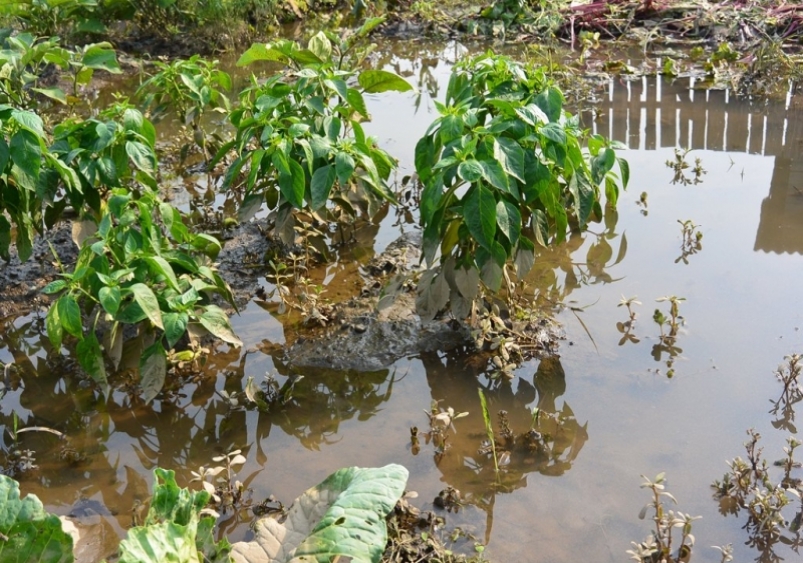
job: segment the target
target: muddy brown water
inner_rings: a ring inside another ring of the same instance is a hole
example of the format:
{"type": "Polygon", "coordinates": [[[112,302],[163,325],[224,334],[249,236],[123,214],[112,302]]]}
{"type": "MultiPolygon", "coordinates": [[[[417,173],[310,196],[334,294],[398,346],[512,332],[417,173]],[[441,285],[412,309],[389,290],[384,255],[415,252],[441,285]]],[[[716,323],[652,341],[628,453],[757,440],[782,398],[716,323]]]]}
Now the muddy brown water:
{"type": "MultiPolygon", "coordinates": [[[[616,79],[604,88],[597,118],[587,120],[589,128],[627,143],[632,179],[615,216],[539,256],[529,280],[542,306],[561,302],[576,309],[556,308],[568,335],[558,357],[524,364],[509,385],[493,386],[465,355],[454,353],[405,358],[380,371],[365,374],[302,370],[290,402],[268,414],[232,407],[220,392],[242,392],[248,376],[260,381],[269,373],[281,383],[292,373],[284,364],[281,346],[295,337],[272,305],[253,301],[232,321],[249,354],[218,345],[200,377],[145,407],[119,390],[105,403],[75,375],[72,357],[56,358],[45,337],[43,315],[0,319],[0,362],[16,361],[24,382],[0,399],[0,419],[7,430],[16,411],[23,426],[44,425],[68,434],[67,444],[46,433],[22,434],[20,446],[34,451],[39,469],[22,477],[22,490],[37,494],[52,513],[77,515],[98,524],[107,553],[132,522],[132,506],[148,497],[154,466],[175,469],[181,484],[189,484],[190,472],[226,451],[242,449],[248,460],[238,475],[252,488],[255,501],[272,494],[287,503],[340,466],[400,463],[410,469],[409,489],[417,491],[423,508],[447,485],[460,490],[465,506],[446,517],[488,543],[487,555],[495,561],[624,561],[631,541],[645,539],[651,526],[636,517],[649,496],[639,488],[641,477],[665,471],[681,511],[704,517],[693,525],[697,543],[693,561],[719,561],[718,552],[707,546],[733,543],[742,562],[759,554],[747,546],[742,517],[720,516],[709,485],[727,470],[725,461],[744,454],[745,429],[754,427],[762,434],[767,459],[779,459],[788,431],[774,428],[770,402],[782,391],[772,372],[788,353],[803,352],[800,276],[803,262],[803,112],[796,98],[756,105],[723,91],[698,90],[690,78],[667,82],[653,77],[627,82],[616,79]],[[484,433],[477,388],[485,388],[492,413],[505,410],[514,433],[529,430],[536,405],[545,417],[540,429],[554,438],[547,452],[514,454],[496,477],[490,458],[478,453],[484,433]],[[410,448],[410,426],[426,429],[431,401],[470,415],[457,421],[443,456],[422,440],[419,453],[410,448]],[[684,321],[670,380],[666,352],[657,351],[659,330],[651,315],[664,295],[681,295],[684,321]],[[705,171],[699,184],[672,183],[675,147],[689,148],[687,178],[697,157],[705,171]],[[701,225],[703,249],[681,261],[680,219],[701,225]],[[638,296],[635,342],[621,344],[617,323],[628,319],[625,309],[617,306],[622,297],[638,296]],[[647,193],[647,207],[638,203],[642,192],[647,193]]],[[[413,48],[386,61],[420,84],[421,95],[387,94],[367,99],[374,120],[367,128],[402,163],[402,174],[412,171],[414,144],[435,116],[431,96],[444,92],[451,62],[465,53],[454,43],[416,57],[413,48]]],[[[360,245],[315,274],[333,299],[355,287],[355,269],[414,224],[389,212],[376,228],[365,230],[360,245]]],[[[220,529],[233,541],[249,537],[248,518],[224,514],[220,529]]],[[[135,345],[127,349],[132,366],[139,359],[135,345]]],[[[797,555],[781,546],[778,554],[792,561],[797,555]]],[[[188,205],[189,197],[177,191],[179,205],[188,205]]]]}

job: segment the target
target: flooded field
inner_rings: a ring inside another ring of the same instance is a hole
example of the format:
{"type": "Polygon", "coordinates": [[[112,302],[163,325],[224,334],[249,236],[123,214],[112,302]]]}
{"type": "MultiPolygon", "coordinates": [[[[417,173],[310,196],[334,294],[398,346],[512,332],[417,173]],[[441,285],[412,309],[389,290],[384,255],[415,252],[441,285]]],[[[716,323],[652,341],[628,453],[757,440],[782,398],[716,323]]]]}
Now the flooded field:
{"type": "MultiPolygon", "coordinates": [[[[485,553],[492,561],[624,561],[631,542],[645,539],[652,523],[637,517],[650,498],[640,478],[665,472],[680,511],[703,517],[694,523],[694,562],[720,561],[720,553],[708,546],[734,544],[736,561],[775,559],[751,546],[744,514],[723,516],[710,484],[728,470],[726,461],[742,455],[749,427],[761,433],[766,460],[781,459],[787,435],[798,435],[793,413],[769,412],[784,389],[773,374],[786,355],[803,352],[800,275],[803,270],[803,106],[796,97],[765,105],[742,100],[727,91],[696,89],[693,79],[648,78],[604,84],[595,111],[583,114],[587,128],[627,144],[632,180],[615,213],[556,247],[540,252],[527,281],[536,310],[555,314],[567,333],[557,357],[524,363],[510,383],[490,380],[466,353],[428,354],[405,358],[378,372],[345,372],[288,368],[283,346],[298,339],[295,330],[271,299],[254,298],[232,322],[244,345],[242,351],[218,344],[198,380],[170,390],[145,407],[118,387],[107,402],[75,375],[75,359],[55,356],[46,337],[44,315],[0,319],[0,362],[14,361],[22,371],[22,385],[1,397],[0,412],[6,430],[18,415],[19,427],[44,426],[65,433],[68,441],[46,432],[22,433],[18,447],[31,451],[39,468],[21,477],[22,490],[37,494],[50,512],[75,515],[97,525],[107,541],[97,554],[111,553],[149,494],[153,467],[174,469],[182,486],[213,457],[240,448],[248,461],[238,473],[258,502],[271,495],[287,503],[338,468],[399,463],[411,471],[408,486],[426,509],[447,486],[459,490],[459,509],[444,515],[488,545],[485,553]],[[545,451],[513,451],[496,475],[491,457],[480,452],[486,435],[477,389],[484,389],[496,427],[502,410],[513,434],[525,434],[534,427],[551,438],[545,451]],[[260,383],[268,375],[279,385],[296,382],[281,409],[259,413],[227,398],[244,392],[249,377],[260,383]],[[411,427],[426,429],[431,402],[469,414],[455,421],[444,452],[431,443],[411,444],[411,427]],[[680,325],[674,348],[663,345],[653,311],[670,312],[664,296],[679,296],[680,325]],[[630,299],[636,318],[630,325],[622,299],[630,299]]],[[[432,96],[443,95],[452,62],[465,53],[455,44],[423,56],[391,54],[385,62],[418,86],[420,93],[366,96],[373,121],[365,127],[401,163],[400,177],[413,172],[414,146],[434,117],[432,96]]],[[[378,225],[363,227],[332,263],[309,275],[324,287],[323,297],[336,301],[358,291],[357,268],[405,232],[416,231],[415,216],[389,212],[378,225]]],[[[223,514],[221,532],[235,542],[249,536],[250,514],[223,514]]],[[[174,193],[174,203],[189,210],[193,191],[204,194],[203,186],[174,193]]],[[[121,372],[139,361],[140,347],[127,346],[121,372]]],[[[798,556],[781,542],[774,547],[778,556],[791,561],[798,556]]],[[[268,293],[275,288],[263,277],[256,282],[268,293]]]]}

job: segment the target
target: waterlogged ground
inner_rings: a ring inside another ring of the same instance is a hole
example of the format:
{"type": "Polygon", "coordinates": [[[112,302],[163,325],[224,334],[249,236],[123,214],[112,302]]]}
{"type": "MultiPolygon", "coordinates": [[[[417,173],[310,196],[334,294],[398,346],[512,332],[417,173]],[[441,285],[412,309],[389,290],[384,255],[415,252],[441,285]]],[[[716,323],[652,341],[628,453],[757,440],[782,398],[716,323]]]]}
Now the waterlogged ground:
{"type": "MultiPolygon", "coordinates": [[[[621,198],[617,215],[539,256],[528,281],[539,305],[557,310],[568,336],[556,358],[524,364],[510,384],[493,385],[468,356],[432,354],[400,360],[386,370],[369,373],[328,373],[322,370],[288,370],[281,345],[296,339],[292,328],[284,329],[276,305],[255,298],[232,322],[248,354],[218,346],[200,377],[145,407],[118,389],[106,404],[74,374],[74,359],[56,359],[44,337],[44,316],[0,319],[0,362],[15,361],[23,372],[23,384],[1,399],[2,422],[9,428],[15,411],[22,426],[46,426],[66,433],[68,441],[38,431],[21,435],[20,447],[33,450],[39,468],[22,477],[22,490],[38,494],[52,512],[75,515],[99,526],[109,551],[131,523],[135,505],[148,497],[152,467],[176,469],[181,484],[190,481],[190,472],[220,454],[240,448],[249,460],[239,473],[258,501],[272,494],[286,503],[339,467],[401,463],[410,470],[409,489],[419,492],[418,503],[426,508],[447,485],[459,490],[465,506],[446,517],[488,543],[487,555],[494,561],[624,561],[631,541],[646,538],[650,524],[637,518],[648,497],[639,477],[665,471],[681,511],[704,517],[693,525],[697,543],[693,561],[720,561],[712,545],[735,544],[737,562],[755,559],[760,553],[745,545],[744,519],[720,515],[709,485],[726,471],[726,459],[744,455],[745,430],[759,430],[768,460],[778,459],[788,433],[769,411],[782,389],[772,374],[785,355],[803,350],[800,274],[803,269],[803,116],[799,99],[754,106],[723,91],[689,90],[689,78],[670,83],[651,78],[627,83],[617,80],[603,87],[596,119],[588,115],[587,126],[625,142],[632,173],[630,189],[621,198]],[[533,407],[541,409],[540,429],[554,439],[549,451],[536,454],[514,453],[497,478],[490,458],[478,453],[484,433],[477,389],[485,387],[492,413],[505,410],[513,433],[528,431],[533,407]],[[284,407],[265,414],[229,403],[224,393],[242,392],[249,377],[261,382],[267,373],[283,384],[289,375],[303,375],[284,407]],[[470,415],[457,421],[442,456],[422,439],[418,451],[410,444],[410,427],[427,428],[431,401],[470,415]],[[679,309],[684,321],[673,360],[659,348],[659,329],[651,318],[661,296],[685,297],[679,309]],[[635,339],[623,343],[617,324],[627,320],[627,310],[617,306],[622,297],[637,297],[635,339]],[[692,220],[703,234],[700,251],[683,256],[680,221],[692,220]],[[666,162],[676,160],[675,147],[690,148],[684,182],[666,162]],[[695,158],[706,172],[694,175],[695,158]],[[546,420],[553,413],[562,422],[559,426],[546,420]]],[[[432,96],[444,91],[450,63],[464,53],[458,44],[431,50],[418,59],[415,44],[387,61],[420,85],[420,95],[375,95],[368,101],[374,120],[369,129],[402,164],[401,176],[411,171],[414,144],[433,118],[432,96]]],[[[376,227],[359,230],[357,241],[317,275],[333,300],[358,288],[355,263],[363,263],[415,223],[390,213],[376,227]]],[[[247,518],[227,513],[220,528],[233,541],[248,537],[247,518]]],[[[135,342],[125,350],[131,366],[140,358],[135,342]]],[[[188,209],[190,196],[176,190],[176,202],[188,209]]],[[[798,556],[781,545],[777,553],[789,561],[798,556]]],[[[269,291],[273,287],[260,277],[254,282],[269,291]]]]}

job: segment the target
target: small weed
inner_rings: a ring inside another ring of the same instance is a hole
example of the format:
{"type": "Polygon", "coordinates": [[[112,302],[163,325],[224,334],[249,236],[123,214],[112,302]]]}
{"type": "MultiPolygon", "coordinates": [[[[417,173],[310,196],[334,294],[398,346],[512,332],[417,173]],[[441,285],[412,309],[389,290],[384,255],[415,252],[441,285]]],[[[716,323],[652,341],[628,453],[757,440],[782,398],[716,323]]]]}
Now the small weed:
{"type": "Polygon", "coordinates": [[[628,320],[621,322],[617,322],[616,326],[618,331],[623,335],[618,344],[620,347],[626,342],[638,343],[640,340],[633,335],[632,333],[637,315],[633,309],[633,305],[642,305],[635,297],[625,298],[624,295],[617,306],[618,307],[626,306],[628,313],[628,320]]]}
{"type": "Polygon", "coordinates": [[[411,441],[413,454],[417,454],[420,450],[419,435],[424,435],[427,445],[431,441],[435,448],[435,456],[437,461],[445,452],[449,448],[447,431],[450,429],[454,431],[453,421],[468,415],[468,412],[456,413],[452,407],[444,409],[438,405],[438,401],[433,401],[431,406],[430,411],[424,411],[429,418],[430,431],[426,433],[420,433],[417,427],[411,427],[411,441]]]}
{"type": "Polygon", "coordinates": [[[675,160],[666,160],[666,166],[674,171],[674,175],[671,181],[673,185],[677,184],[688,185],[692,184],[696,185],[702,182],[702,176],[708,172],[703,168],[700,157],[695,158],[693,167],[687,162],[686,157],[691,149],[685,149],[675,148],[675,160]],[[692,175],[691,178],[685,174],[689,168],[692,175]]]}
{"type": "Polygon", "coordinates": [[[250,505],[250,490],[240,481],[235,478],[234,468],[243,464],[247,461],[239,449],[223,455],[213,457],[212,461],[220,465],[208,467],[203,466],[199,468],[197,472],[193,471],[191,482],[199,481],[204,489],[211,495],[210,503],[212,507],[223,512],[229,509],[243,508],[250,505]]]}
{"type": "Polygon", "coordinates": [[[681,301],[685,301],[685,298],[674,296],[659,297],[656,302],[670,302],[670,308],[668,318],[660,309],[656,308],[653,315],[653,320],[659,325],[661,333],[659,339],[659,343],[653,346],[652,355],[656,361],[661,361],[662,354],[666,352],[669,356],[666,363],[667,369],[667,377],[671,379],[674,375],[674,360],[682,351],[676,344],[677,339],[680,327],[686,320],[679,314],[679,306],[681,301]],[[664,327],[668,329],[665,333],[664,327]]]}
{"type": "Polygon", "coordinates": [[[678,503],[672,494],[665,490],[665,473],[660,473],[653,481],[642,475],[644,479],[641,488],[650,489],[653,497],[650,503],[646,504],[639,515],[639,519],[644,519],[648,511],[652,510],[655,527],[645,541],[640,543],[632,542],[634,549],[627,551],[632,560],[642,563],[650,563],[658,561],[668,563],[673,563],[689,560],[695,540],[692,530],[692,522],[702,517],[693,517],[689,514],[667,510],[664,503],[665,499],[670,499],[674,505],[678,503]],[[676,550],[673,554],[673,533],[674,529],[680,529],[680,536],[676,550]]]}
{"type": "Polygon", "coordinates": [[[803,391],[800,387],[799,377],[802,369],[801,361],[802,357],[797,353],[786,357],[787,364],[779,366],[775,373],[776,377],[784,386],[781,394],[777,401],[771,401],[773,405],[770,414],[776,415],[776,420],[772,422],[773,426],[793,433],[797,432],[794,422],[794,405],[803,399],[803,391]]]}
{"type": "Polygon", "coordinates": [[[800,534],[801,521],[803,517],[803,504],[800,499],[803,488],[802,479],[792,474],[803,465],[794,459],[794,452],[802,443],[790,435],[784,448],[785,457],[771,464],[783,470],[779,480],[775,484],[770,475],[770,465],[762,456],[763,449],[758,446],[761,435],[751,428],[748,432],[750,438],[745,444],[747,460],[737,457],[728,463],[729,469],[721,479],[712,484],[715,499],[719,500],[721,513],[738,515],[743,509],[747,514],[747,520],[743,527],[748,533],[747,545],[755,547],[762,553],[761,561],[775,561],[780,560],[774,551],[775,545],[780,542],[796,550],[803,546],[803,539],[800,534]],[[797,512],[790,520],[783,515],[785,507],[794,504],[798,506],[797,512]]]}
{"type": "Polygon", "coordinates": [[[681,255],[675,261],[675,263],[681,262],[688,264],[688,257],[697,253],[702,249],[701,241],[703,237],[703,233],[699,230],[700,226],[695,224],[692,220],[684,220],[686,221],[677,220],[681,227],[682,242],[681,245],[681,255]]]}

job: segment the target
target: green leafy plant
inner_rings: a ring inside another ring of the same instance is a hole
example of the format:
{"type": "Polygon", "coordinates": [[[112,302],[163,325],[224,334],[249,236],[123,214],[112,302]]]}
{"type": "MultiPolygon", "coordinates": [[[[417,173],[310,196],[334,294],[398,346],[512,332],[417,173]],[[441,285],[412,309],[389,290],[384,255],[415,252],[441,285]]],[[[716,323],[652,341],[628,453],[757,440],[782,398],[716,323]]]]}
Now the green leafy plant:
{"type": "Polygon", "coordinates": [[[233,563],[284,563],[301,560],[327,563],[340,557],[360,561],[378,563],[387,544],[387,528],[385,520],[403,494],[409,472],[402,466],[392,464],[381,468],[362,468],[352,467],[339,470],[298,498],[288,510],[282,522],[270,516],[259,519],[255,526],[256,538],[250,542],[238,542],[233,545],[231,554],[233,563]]]}
{"type": "Polygon", "coordinates": [[[770,474],[770,465],[762,456],[763,448],[758,446],[761,435],[751,429],[747,431],[750,438],[745,444],[747,460],[737,457],[728,463],[729,469],[721,479],[713,482],[714,497],[719,501],[721,513],[738,515],[742,511],[746,511],[747,519],[744,528],[749,534],[748,544],[757,548],[762,552],[761,560],[773,561],[780,559],[774,552],[775,545],[779,542],[797,550],[803,543],[801,528],[803,521],[803,480],[798,475],[802,464],[795,459],[795,451],[802,443],[791,435],[787,440],[787,446],[783,448],[785,456],[771,464],[783,471],[776,482],[770,474]],[[790,519],[783,515],[789,505],[797,506],[794,516],[790,519]]]}
{"type": "MultiPolygon", "coordinates": [[[[210,235],[190,233],[178,211],[158,198],[155,192],[146,189],[137,197],[123,189],[114,189],[94,234],[94,222],[90,222],[74,270],[45,287],[44,293],[61,294],[51,306],[46,319],[47,335],[57,350],[68,335],[78,339],[76,351],[80,363],[108,396],[108,383],[98,334],[101,320],[108,321],[105,349],[114,366],[120,361],[124,324],[134,324],[147,332],[158,331],[151,345],[144,350],[140,363],[141,385],[145,402],[152,400],[164,385],[167,368],[167,354],[184,336],[188,329],[206,331],[236,347],[242,344],[232,331],[227,315],[209,300],[210,294],[217,293],[233,305],[233,296],[211,261],[220,250],[220,243],[210,235]],[[94,315],[94,320],[85,323],[83,315],[94,315]]],[[[198,346],[197,337],[191,343],[198,346]]]]}
{"type": "Polygon", "coordinates": [[[675,563],[689,560],[695,540],[692,530],[692,522],[702,517],[693,517],[688,514],[667,509],[664,503],[666,498],[677,504],[676,500],[672,494],[665,490],[665,476],[662,472],[653,481],[643,475],[644,482],[640,487],[648,489],[652,492],[652,501],[645,505],[639,515],[639,519],[644,519],[650,510],[653,514],[652,518],[655,528],[645,541],[640,543],[632,542],[634,549],[627,551],[632,560],[642,563],[650,563],[654,561],[664,561],[668,563],[675,563]],[[673,541],[678,538],[673,538],[674,529],[680,529],[680,538],[676,545],[677,549],[673,551],[673,541]]]}
{"type": "MultiPolygon", "coordinates": [[[[169,63],[155,62],[157,72],[142,84],[137,92],[146,107],[150,108],[152,116],[157,119],[170,111],[174,112],[182,124],[190,129],[193,142],[202,150],[205,159],[218,150],[223,143],[219,135],[205,131],[202,126],[202,120],[208,109],[224,113],[230,112],[230,103],[224,92],[230,90],[232,86],[230,75],[218,69],[218,61],[210,61],[195,55],[188,60],[178,59],[169,63]],[[207,138],[213,139],[216,143],[209,147],[207,138]]],[[[186,157],[190,144],[182,146],[182,156],[186,157]]]]}
{"type": "Polygon", "coordinates": [[[42,36],[62,35],[74,31],[80,33],[101,33],[105,32],[105,27],[98,17],[98,0],[13,0],[0,7],[0,15],[6,15],[15,19],[26,29],[42,36]]]}
{"type": "Polygon", "coordinates": [[[204,510],[210,498],[208,491],[190,491],[177,486],[174,471],[157,468],[154,472],[154,489],[150,507],[143,526],[134,527],[128,531],[127,536],[120,544],[120,563],[159,563],[167,561],[179,563],[191,562],[228,563],[231,544],[225,539],[215,543],[213,533],[216,518],[215,514],[204,510]]]}
{"type": "Polygon", "coordinates": [[[355,215],[361,204],[371,216],[376,212],[378,202],[394,199],[386,181],[396,164],[394,159],[364,133],[361,123],[369,118],[363,94],[390,91],[407,91],[413,87],[396,74],[382,70],[357,70],[365,52],[358,49],[360,42],[382,19],[369,20],[352,36],[344,38],[323,31],[313,37],[306,48],[287,40],[254,45],[243,54],[237,65],[248,65],[260,61],[271,61],[286,65],[287,71],[270,77],[263,85],[255,83],[241,95],[241,107],[231,113],[231,122],[237,129],[236,139],[223,147],[218,156],[233,148],[237,156],[230,166],[224,180],[225,188],[243,188],[244,194],[239,213],[240,220],[248,220],[264,205],[277,212],[275,220],[276,231],[285,243],[295,240],[293,209],[306,211],[330,218],[355,215]]]}
{"type": "Polygon", "coordinates": [[[613,144],[596,135],[588,138],[588,151],[581,147],[587,136],[579,127],[579,120],[563,110],[563,94],[549,83],[542,69],[526,66],[490,52],[458,63],[452,73],[444,103],[435,104],[440,114],[417,145],[415,153],[416,169],[423,188],[421,196],[421,221],[424,227],[424,255],[430,267],[440,250],[440,267],[428,270],[419,282],[418,310],[421,315],[429,318],[451,301],[454,315],[464,317],[478,294],[478,279],[494,292],[500,289],[509,261],[514,259],[519,278],[525,275],[534,262],[534,242],[543,245],[563,240],[569,227],[582,231],[589,221],[602,220],[601,185],[611,206],[616,204],[620,187],[626,187],[630,172],[625,160],[616,156],[613,144]],[[618,162],[621,178],[613,171],[618,162]]]}
{"type": "Polygon", "coordinates": [[[77,52],[62,47],[58,36],[41,39],[30,33],[11,34],[11,30],[0,30],[0,67],[3,71],[0,75],[0,102],[22,109],[37,109],[39,100],[38,95],[62,104],[74,105],[81,101],[78,97],[78,88],[90,82],[96,70],[101,70],[115,74],[122,72],[111,44],[105,42],[86,45],[77,52]],[[39,84],[46,68],[50,64],[56,65],[60,70],[69,73],[73,89],[69,96],[58,86],[43,87],[39,84]]]}
{"type": "MultiPolygon", "coordinates": [[[[30,257],[34,235],[43,233],[55,224],[68,204],[81,211],[86,203],[94,211],[99,211],[101,184],[97,179],[114,171],[115,165],[121,169],[115,176],[124,177],[123,169],[129,168],[126,154],[142,169],[146,159],[153,159],[153,165],[149,165],[150,185],[155,185],[155,159],[152,139],[143,145],[133,138],[127,138],[124,145],[109,131],[111,114],[103,114],[100,118],[81,121],[69,120],[56,128],[54,146],[41,116],[34,111],[38,103],[37,93],[48,98],[68,103],[70,98],[59,88],[39,88],[38,80],[46,65],[51,63],[72,68],[74,85],[89,81],[95,70],[100,68],[119,73],[115,52],[106,43],[85,46],[80,57],[58,46],[56,38],[37,43],[29,33],[3,39],[6,48],[0,51],[0,65],[4,70],[0,75],[0,218],[0,258],[10,259],[9,249],[13,238],[20,261],[26,261],[30,257]]],[[[141,137],[148,137],[145,125],[140,114],[132,110],[123,116],[117,115],[124,123],[123,129],[141,137]]]]}
{"type": "Polygon", "coordinates": [[[681,262],[688,264],[688,257],[702,250],[702,246],[701,242],[703,237],[703,232],[699,229],[700,225],[695,224],[692,220],[677,221],[681,226],[681,234],[682,238],[681,247],[681,255],[675,261],[675,263],[681,262]]]}
{"type": "Polygon", "coordinates": [[[62,523],[58,517],[46,512],[40,500],[34,495],[28,495],[22,500],[18,483],[10,477],[0,474],[0,541],[0,561],[39,561],[51,563],[71,563],[74,559],[72,554],[73,538],[62,529],[62,523]]]}

